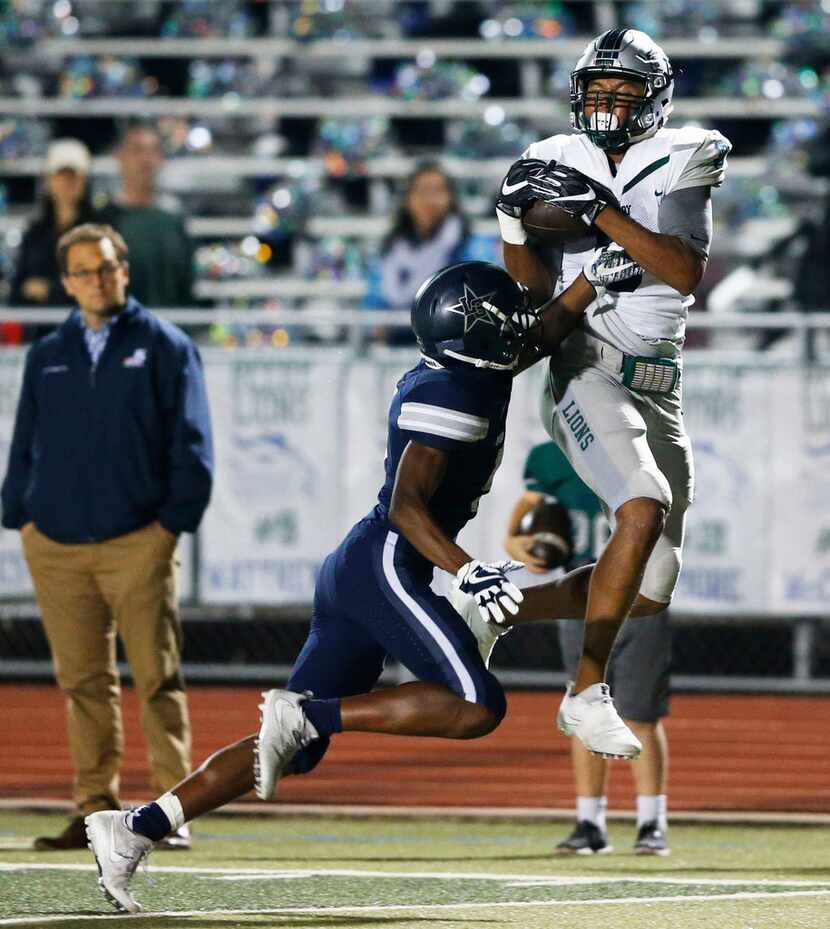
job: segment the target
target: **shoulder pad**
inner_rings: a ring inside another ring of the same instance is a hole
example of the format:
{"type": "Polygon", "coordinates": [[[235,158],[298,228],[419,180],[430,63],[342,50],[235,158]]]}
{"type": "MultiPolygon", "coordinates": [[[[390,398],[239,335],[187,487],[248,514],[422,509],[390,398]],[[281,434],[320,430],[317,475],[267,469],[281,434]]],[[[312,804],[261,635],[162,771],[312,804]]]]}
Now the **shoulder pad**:
{"type": "Polygon", "coordinates": [[[717,130],[706,130],[695,127],[687,127],[678,131],[677,136],[672,141],[672,157],[677,159],[682,166],[676,181],[672,186],[672,191],[698,186],[721,186],[725,177],[726,159],[732,147],[730,142],[717,130]]]}
{"type": "Polygon", "coordinates": [[[570,136],[566,134],[557,134],[533,143],[523,152],[522,158],[537,158],[547,161],[554,159],[559,161],[564,146],[567,142],[570,136]]]}
{"type": "Polygon", "coordinates": [[[419,377],[417,384],[401,395],[400,410],[396,424],[399,429],[452,441],[465,443],[476,442],[486,437],[489,430],[489,418],[481,408],[482,404],[469,392],[464,390],[451,378],[429,377],[419,377]]]}

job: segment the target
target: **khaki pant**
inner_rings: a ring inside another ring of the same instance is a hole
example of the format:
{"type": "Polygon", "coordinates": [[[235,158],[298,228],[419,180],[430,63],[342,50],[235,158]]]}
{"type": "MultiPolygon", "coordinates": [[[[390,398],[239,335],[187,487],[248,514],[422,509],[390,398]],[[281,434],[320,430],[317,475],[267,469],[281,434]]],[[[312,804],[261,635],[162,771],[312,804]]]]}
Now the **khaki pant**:
{"type": "Polygon", "coordinates": [[[190,773],[191,738],[184,683],[180,668],[181,629],[177,613],[174,550],[176,540],[156,522],[139,530],[101,543],[63,544],[52,541],[31,524],[22,531],[23,546],[53,657],[57,682],[66,696],[70,750],[75,770],[73,798],[82,814],[119,806],[119,770],[124,748],[115,647],[116,634],[120,635],[141,705],[141,723],[146,741],[154,790],[164,792],[190,773]]]}

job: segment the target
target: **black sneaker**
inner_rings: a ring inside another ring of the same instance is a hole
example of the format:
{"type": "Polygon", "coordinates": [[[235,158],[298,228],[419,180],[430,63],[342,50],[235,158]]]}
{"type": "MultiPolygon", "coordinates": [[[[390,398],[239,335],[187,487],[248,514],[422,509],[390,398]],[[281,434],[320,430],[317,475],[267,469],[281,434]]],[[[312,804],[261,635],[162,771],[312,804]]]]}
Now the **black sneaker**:
{"type": "Polygon", "coordinates": [[[635,855],[649,855],[668,856],[670,852],[666,833],[660,829],[656,821],[651,821],[644,824],[639,828],[634,846],[635,855]]]}
{"type": "Polygon", "coordinates": [[[613,849],[608,842],[607,833],[590,821],[579,821],[570,836],[556,845],[555,852],[562,855],[576,854],[585,855],[610,853],[613,849]]]}

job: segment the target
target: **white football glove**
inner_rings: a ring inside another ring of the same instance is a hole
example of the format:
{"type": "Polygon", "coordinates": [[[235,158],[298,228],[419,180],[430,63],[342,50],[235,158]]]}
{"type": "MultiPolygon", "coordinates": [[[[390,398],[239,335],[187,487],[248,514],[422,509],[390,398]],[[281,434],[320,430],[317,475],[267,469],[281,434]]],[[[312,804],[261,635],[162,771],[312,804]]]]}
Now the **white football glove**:
{"type": "Polygon", "coordinates": [[[642,281],[643,271],[642,267],[629,256],[623,248],[613,241],[608,245],[595,249],[583,269],[584,276],[595,289],[603,288],[617,292],[630,292],[635,290],[642,281]]]}
{"type": "Polygon", "coordinates": [[[503,624],[505,620],[503,609],[516,616],[524,595],[507,577],[508,573],[524,567],[522,563],[509,560],[488,563],[472,560],[458,570],[453,586],[457,590],[473,598],[484,621],[503,624]]]}

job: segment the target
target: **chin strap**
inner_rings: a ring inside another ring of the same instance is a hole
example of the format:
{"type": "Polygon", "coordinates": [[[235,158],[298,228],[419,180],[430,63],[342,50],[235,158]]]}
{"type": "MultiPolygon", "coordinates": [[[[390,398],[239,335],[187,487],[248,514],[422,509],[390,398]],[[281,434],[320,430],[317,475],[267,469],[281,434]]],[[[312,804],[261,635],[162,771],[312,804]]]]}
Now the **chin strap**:
{"type": "Polygon", "coordinates": [[[445,350],[444,354],[449,357],[475,366],[477,368],[485,368],[506,371],[515,369],[517,365],[518,359],[515,359],[508,364],[499,364],[499,363],[464,355],[450,350],[445,350]]]}

